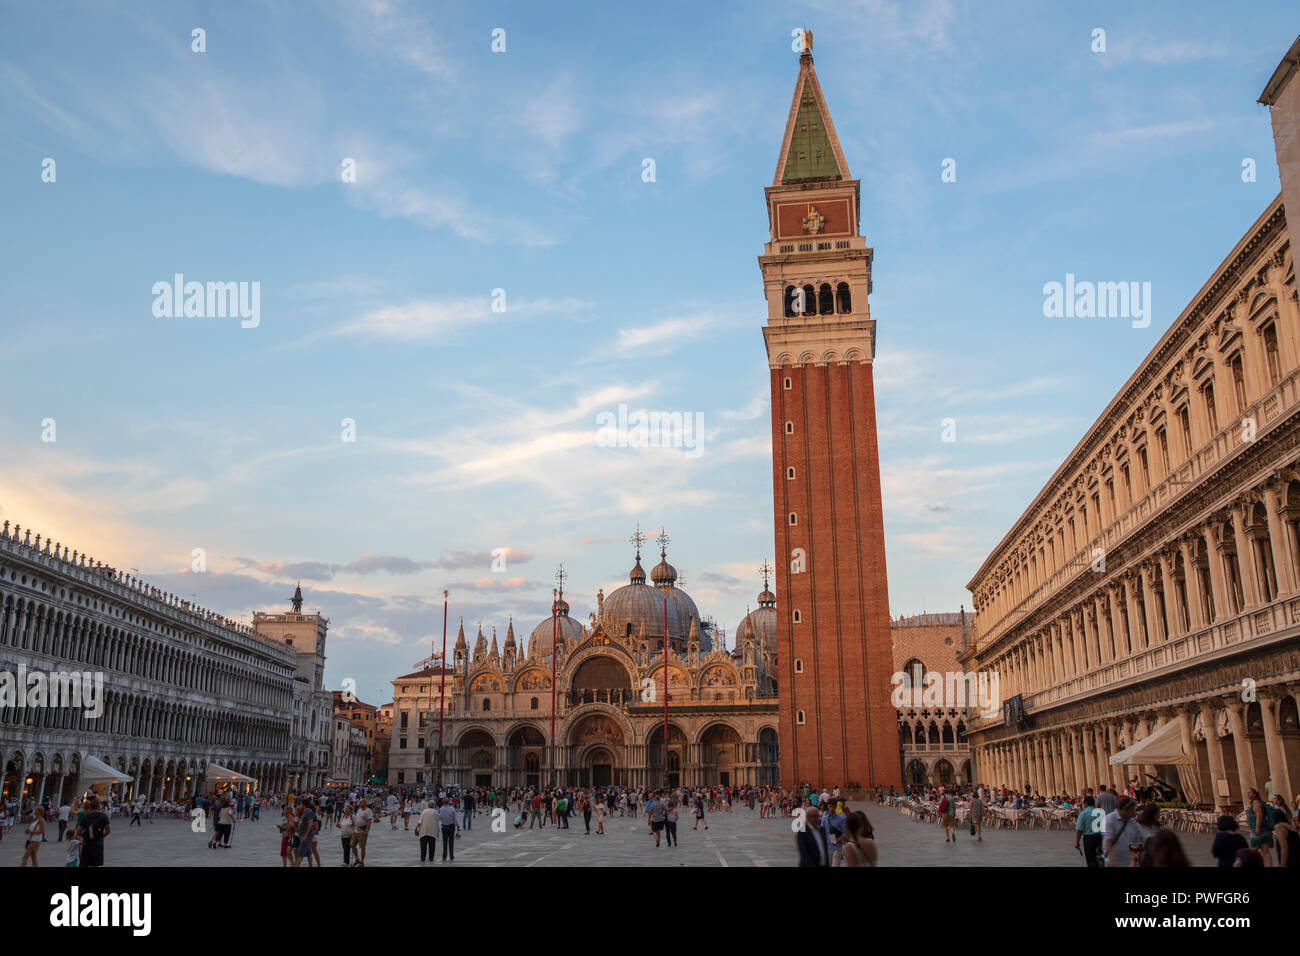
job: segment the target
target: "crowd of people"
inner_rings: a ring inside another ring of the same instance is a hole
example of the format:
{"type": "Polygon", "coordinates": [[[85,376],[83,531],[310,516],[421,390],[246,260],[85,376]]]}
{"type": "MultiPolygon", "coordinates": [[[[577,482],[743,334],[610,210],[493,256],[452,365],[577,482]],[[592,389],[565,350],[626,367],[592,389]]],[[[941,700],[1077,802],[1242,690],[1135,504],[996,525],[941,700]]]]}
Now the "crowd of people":
{"type": "Polygon", "coordinates": [[[257,819],[263,806],[278,806],[281,867],[322,866],[320,839],[323,831],[336,830],[343,866],[365,867],[369,834],[386,819],[391,830],[415,831],[421,862],[454,862],[456,843],[474,830],[475,819],[502,820],[513,829],[577,830],[580,824],[584,836],[604,836],[610,818],[642,818],[648,840],[656,849],[678,847],[679,825],[689,819],[692,831],[707,830],[712,813],[732,813],[738,805],[765,817],[800,817],[797,833],[800,866],[875,866],[877,856],[874,835],[865,813],[849,809],[837,787],[820,792],[808,785],[791,791],[772,787],[623,788],[614,786],[590,788],[396,788],[377,786],[347,790],[325,789],[266,795],[246,805],[228,798],[215,801],[216,828],[209,845],[219,848],[229,846],[231,830],[242,806],[244,819],[257,819]]]}
{"type": "MultiPolygon", "coordinates": [[[[1058,812],[1072,824],[1074,847],[1087,867],[1180,867],[1193,865],[1176,830],[1169,826],[1168,811],[1155,801],[1171,796],[1160,787],[1139,787],[1135,778],[1123,789],[1106,785],[1085,788],[1082,794],[1043,795],[1032,790],[984,786],[907,786],[901,791],[876,789],[877,802],[892,805],[934,807],[946,841],[957,841],[957,818],[961,816],[971,835],[981,843],[990,808],[1015,811],[1044,809],[1058,812]]],[[[1290,805],[1280,793],[1268,798],[1249,787],[1241,816],[1219,814],[1210,853],[1219,867],[1300,867],[1300,794],[1290,805]]]]}
{"type": "MultiPolygon", "coordinates": [[[[282,867],[323,866],[319,839],[325,830],[336,830],[342,865],[365,867],[369,834],[386,819],[391,830],[414,830],[421,863],[440,860],[454,863],[456,845],[482,816],[499,828],[581,830],[584,836],[604,836],[610,818],[643,819],[647,841],[657,849],[678,847],[679,826],[688,819],[694,830],[707,830],[712,814],[757,810],[759,819],[792,819],[800,866],[876,866],[878,854],[875,832],[862,808],[851,808],[838,787],[818,788],[806,784],[800,787],[554,788],[399,788],[378,786],[253,795],[226,789],[182,803],[138,801],[119,803],[93,794],[64,805],[0,803],[0,840],[17,820],[23,825],[21,866],[37,866],[43,843],[64,842],[66,866],[102,866],[112,818],[129,818],[128,826],[142,826],[159,817],[189,817],[214,851],[230,848],[237,821],[259,822],[264,811],[278,812],[279,852],[282,867]]],[[[958,822],[979,843],[991,812],[1050,809],[1073,831],[1074,849],[1088,867],[1191,866],[1182,842],[1153,798],[1165,795],[1138,788],[1135,781],[1127,788],[1089,787],[1081,794],[1042,795],[1027,788],[976,786],[907,786],[901,790],[874,788],[877,804],[926,808],[943,829],[945,843],[958,841],[958,822]]],[[[1211,854],[1220,867],[1300,866],[1300,813],[1279,794],[1268,798],[1251,788],[1240,816],[1219,815],[1211,854]]]]}
{"type": "MultiPolygon", "coordinates": [[[[92,795],[54,808],[47,803],[35,804],[23,817],[26,821],[22,834],[22,852],[19,867],[39,867],[39,853],[44,844],[50,842],[62,843],[64,847],[64,866],[69,867],[99,867],[104,865],[104,841],[111,833],[111,824],[106,805],[97,796],[92,795]],[[53,829],[55,836],[54,841],[49,840],[53,829]]],[[[0,812],[0,834],[13,827],[15,815],[7,805],[0,812]]]]}

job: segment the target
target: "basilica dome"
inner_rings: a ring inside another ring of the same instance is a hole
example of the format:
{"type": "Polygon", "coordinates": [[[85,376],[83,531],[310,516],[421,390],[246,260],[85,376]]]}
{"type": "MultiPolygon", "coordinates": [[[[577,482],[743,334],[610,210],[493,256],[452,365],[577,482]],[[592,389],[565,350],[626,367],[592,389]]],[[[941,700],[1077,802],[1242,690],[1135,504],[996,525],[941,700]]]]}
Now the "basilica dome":
{"type": "Polygon", "coordinates": [[[605,597],[601,609],[601,624],[610,636],[626,636],[630,625],[632,633],[655,638],[663,635],[665,614],[665,595],[667,599],[667,627],[669,639],[684,648],[689,637],[693,620],[698,630],[701,652],[712,650],[711,639],[701,620],[697,606],[687,593],[676,587],[677,573],[664,557],[651,573],[655,586],[647,585],[639,554],[629,577],[629,584],[615,590],[605,597]]]}
{"type": "Polygon", "coordinates": [[[541,659],[551,655],[554,636],[557,630],[561,644],[575,645],[583,639],[582,628],[580,624],[569,616],[569,606],[561,594],[553,603],[554,616],[543,619],[532,631],[527,644],[527,656],[531,659],[541,659]]]}
{"type": "Polygon", "coordinates": [[[752,639],[757,647],[764,650],[775,658],[777,651],[777,616],[775,595],[769,590],[765,581],[763,590],[757,597],[759,607],[746,615],[738,625],[735,632],[735,645],[738,651],[747,639],[752,639]]]}

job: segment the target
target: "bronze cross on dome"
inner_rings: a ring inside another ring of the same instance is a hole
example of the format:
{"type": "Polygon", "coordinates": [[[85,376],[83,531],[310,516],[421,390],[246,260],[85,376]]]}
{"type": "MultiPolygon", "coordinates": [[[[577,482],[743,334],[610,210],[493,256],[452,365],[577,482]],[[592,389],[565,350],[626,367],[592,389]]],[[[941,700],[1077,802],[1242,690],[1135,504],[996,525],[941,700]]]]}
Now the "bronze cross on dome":
{"type": "Polygon", "coordinates": [[[641,547],[647,539],[646,535],[642,532],[638,522],[635,534],[628,540],[635,545],[638,560],[639,560],[641,547]]]}

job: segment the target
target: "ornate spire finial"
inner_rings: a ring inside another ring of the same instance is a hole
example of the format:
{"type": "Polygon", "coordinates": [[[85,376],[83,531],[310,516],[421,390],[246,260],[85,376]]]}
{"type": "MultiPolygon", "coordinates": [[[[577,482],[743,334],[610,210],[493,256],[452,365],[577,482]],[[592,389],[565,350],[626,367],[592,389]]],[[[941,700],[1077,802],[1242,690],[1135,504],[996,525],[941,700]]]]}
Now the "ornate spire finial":
{"type": "Polygon", "coordinates": [[[641,548],[647,539],[645,534],[641,530],[638,522],[634,535],[628,540],[635,545],[636,551],[636,557],[639,562],[641,548]]]}
{"type": "Polygon", "coordinates": [[[801,30],[802,46],[802,54],[811,54],[813,47],[813,32],[805,27],[801,30]]]}
{"type": "Polygon", "coordinates": [[[666,530],[667,529],[661,529],[660,533],[656,536],[656,540],[661,548],[661,557],[666,557],[666,549],[667,545],[671,540],[666,530]]]}
{"type": "Polygon", "coordinates": [[[567,573],[564,569],[562,562],[558,567],[555,577],[557,582],[559,595],[562,596],[563,592],[563,583],[568,577],[567,573]]]}
{"type": "Polygon", "coordinates": [[[765,558],[760,565],[760,571],[763,577],[764,585],[764,590],[767,590],[769,585],[769,577],[772,569],[770,562],[765,558]]]}

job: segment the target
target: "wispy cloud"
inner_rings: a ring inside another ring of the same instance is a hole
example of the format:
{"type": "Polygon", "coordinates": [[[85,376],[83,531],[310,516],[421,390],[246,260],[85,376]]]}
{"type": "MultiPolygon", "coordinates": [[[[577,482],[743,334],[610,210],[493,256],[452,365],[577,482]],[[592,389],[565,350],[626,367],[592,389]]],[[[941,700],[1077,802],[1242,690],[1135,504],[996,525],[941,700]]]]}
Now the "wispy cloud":
{"type": "Polygon", "coordinates": [[[716,315],[705,313],[688,316],[669,318],[644,326],[619,329],[614,351],[620,354],[663,354],[673,351],[680,345],[702,337],[721,323],[721,318],[716,315]]]}
{"type": "Polygon", "coordinates": [[[419,300],[376,308],[336,329],[337,334],[361,336],[366,338],[408,341],[440,339],[451,329],[477,324],[556,313],[575,313],[589,308],[591,304],[577,299],[505,300],[505,311],[494,311],[492,297],[462,297],[464,298],[419,300]]]}

